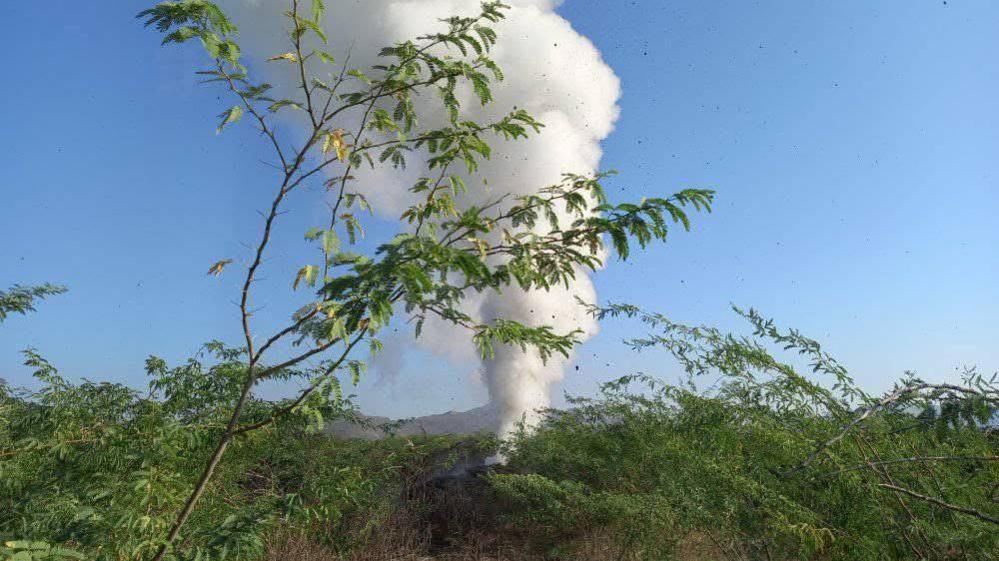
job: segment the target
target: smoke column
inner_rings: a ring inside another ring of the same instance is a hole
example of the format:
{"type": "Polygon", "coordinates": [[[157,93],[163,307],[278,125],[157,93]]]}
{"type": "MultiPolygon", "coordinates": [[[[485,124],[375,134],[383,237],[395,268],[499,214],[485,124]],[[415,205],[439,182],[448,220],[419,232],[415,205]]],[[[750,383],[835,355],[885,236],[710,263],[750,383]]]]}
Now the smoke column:
{"type": "MultiPolygon", "coordinates": [[[[546,126],[527,141],[493,143],[493,160],[482,163],[480,176],[488,179],[488,185],[470,182],[466,205],[490,202],[500,193],[528,194],[559,181],[563,172],[586,173],[597,171],[602,153],[599,143],[611,132],[618,113],[619,81],[593,44],[554,11],[561,0],[505,0],[513,7],[506,11],[507,19],[495,26],[500,38],[491,55],[504,71],[505,81],[493,85],[494,102],[483,109],[468,91],[460,101],[473,119],[489,122],[517,107],[525,109],[546,126]]],[[[364,69],[376,63],[376,52],[384,46],[444,28],[438,19],[453,15],[477,15],[479,0],[328,0],[324,26],[331,43],[329,49],[341,63],[350,51],[350,66],[364,69]]],[[[535,410],[549,405],[551,386],[562,379],[569,360],[557,355],[544,364],[534,351],[522,352],[519,348],[497,347],[495,358],[482,364],[490,397],[501,418],[500,434],[508,434],[523,418],[529,426],[536,421],[535,410]]],[[[597,323],[575,303],[575,296],[595,302],[594,284],[583,273],[567,288],[527,292],[512,287],[501,294],[475,295],[466,302],[467,312],[481,319],[502,317],[533,325],[550,325],[560,333],[582,328],[584,340],[596,333],[597,323]]],[[[287,21],[280,13],[288,9],[288,0],[223,0],[223,4],[240,30],[239,42],[252,62],[287,51],[287,21]]],[[[358,170],[358,184],[378,187],[362,191],[372,204],[388,218],[395,218],[413,200],[407,189],[421,172],[413,155],[406,172],[392,169],[358,170]]],[[[471,346],[451,325],[428,321],[419,343],[446,356],[455,356],[457,344],[471,346]]],[[[251,74],[280,86],[294,83],[285,64],[251,65],[251,74]]],[[[437,101],[428,95],[415,99],[423,128],[445,122],[437,101]]]]}

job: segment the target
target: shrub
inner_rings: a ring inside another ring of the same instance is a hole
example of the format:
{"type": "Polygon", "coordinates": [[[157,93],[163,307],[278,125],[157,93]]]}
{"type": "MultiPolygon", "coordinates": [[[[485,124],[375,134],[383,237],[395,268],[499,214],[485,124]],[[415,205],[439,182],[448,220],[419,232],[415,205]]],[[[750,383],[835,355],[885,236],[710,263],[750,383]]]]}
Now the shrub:
{"type": "MultiPolygon", "coordinates": [[[[43,357],[28,351],[27,361],[34,369],[40,388],[32,392],[6,387],[0,396],[0,543],[10,540],[0,559],[49,559],[74,551],[96,560],[138,559],[151,555],[201,471],[201,465],[222,430],[227,412],[217,404],[238,395],[241,352],[212,343],[197,357],[173,369],[155,357],[147,362],[151,390],[145,394],[118,384],[67,381],[43,357]]],[[[492,450],[494,443],[489,439],[439,437],[369,441],[335,441],[322,432],[309,412],[297,412],[276,423],[237,440],[202,499],[202,508],[193,513],[182,541],[183,559],[257,559],[265,553],[268,536],[277,531],[308,536],[333,552],[345,555],[369,541],[373,533],[400,508],[408,484],[455,461],[458,444],[492,450]]],[[[327,419],[352,416],[348,400],[332,401],[322,412],[327,419]]],[[[247,409],[248,420],[267,414],[276,404],[254,401],[247,409]]]]}
{"type": "MultiPolygon", "coordinates": [[[[964,386],[927,384],[910,376],[884,398],[870,398],[855,386],[842,368],[814,343],[794,331],[782,332],[752,312],[743,314],[754,324],[754,338],[738,338],[710,328],[687,328],[655,315],[641,314],[655,334],[632,342],[635,349],[663,346],[694,376],[712,373],[721,378],[712,391],[698,391],[695,384],[669,385],[644,376],[629,376],[605,385],[599,399],[574,399],[572,409],[550,412],[538,432],[522,432],[508,449],[510,465],[520,473],[492,476],[493,489],[509,503],[509,518],[537,534],[540,547],[567,546],[595,527],[610,528],[619,547],[639,559],[670,558],[687,536],[709,533],[732,558],[937,559],[992,559],[999,548],[994,493],[999,474],[995,433],[984,427],[997,406],[996,386],[973,374],[964,386]],[[813,371],[833,376],[829,387],[774,358],[765,347],[770,342],[805,355],[813,371]]],[[[632,308],[611,308],[608,313],[640,313],[632,308]]]]}

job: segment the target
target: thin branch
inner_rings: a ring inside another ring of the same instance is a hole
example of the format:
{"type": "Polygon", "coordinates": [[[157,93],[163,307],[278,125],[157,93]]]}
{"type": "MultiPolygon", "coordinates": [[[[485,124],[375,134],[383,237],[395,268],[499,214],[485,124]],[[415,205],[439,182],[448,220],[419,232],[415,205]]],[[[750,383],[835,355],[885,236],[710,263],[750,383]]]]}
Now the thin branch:
{"type": "Polygon", "coordinates": [[[999,456],[917,456],[913,457],[901,458],[877,461],[872,461],[859,465],[828,472],[817,476],[817,477],[822,478],[834,476],[846,472],[855,471],[877,466],[905,463],[946,462],[950,461],[959,462],[994,462],[999,461],[999,456]]]}
{"type": "MultiPolygon", "coordinates": [[[[365,105],[367,103],[388,97],[392,97],[403,92],[414,90],[419,87],[432,85],[449,78],[457,78],[462,76],[465,72],[444,72],[432,76],[425,80],[410,83],[406,83],[400,87],[389,90],[380,89],[373,93],[351,102],[345,104],[330,112],[323,124],[330,121],[339,114],[347,110],[365,105]]],[[[484,64],[481,63],[470,66],[474,70],[484,67],[484,64]]]]}
{"type": "Polygon", "coordinates": [[[281,163],[284,172],[287,173],[288,165],[282,149],[274,131],[267,124],[265,118],[256,109],[249,98],[237,87],[232,76],[225,69],[221,60],[216,60],[216,65],[219,72],[224,78],[230,90],[240,98],[247,110],[258,122],[262,132],[267,136],[276,152],[281,163]]]}
{"type": "Polygon", "coordinates": [[[300,82],[305,96],[307,111],[314,130],[319,129],[319,123],[316,118],[312,102],[312,93],[308,85],[305,67],[306,61],[302,54],[301,39],[304,31],[299,21],[298,10],[298,0],[292,0],[292,20],[294,24],[293,37],[295,50],[297,57],[296,61],[299,71],[300,82]]]}
{"type": "Polygon", "coordinates": [[[240,416],[248,398],[255,381],[251,371],[243,385],[240,395],[223,435],[218,442],[214,451],[197,482],[192,492],[167,535],[164,542],[151,561],[163,561],[171,545],[177,537],[181,529],[186,522],[206,488],[217,466],[233,437],[233,431],[237,428],[240,416]]]}
{"type": "Polygon", "coordinates": [[[271,337],[261,346],[257,352],[258,359],[271,346],[287,335],[297,330],[306,322],[318,313],[318,308],[313,308],[306,314],[300,317],[297,321],[278,332],[271,337]]]}
{"type": "MultiPolygon", "coordinates": [[[[350,171],[353,167],[349,158],[346,158],[346,168],[341,178],[337,198],[335,204],[330,207],[330,223],[329,227],[331,230],[335,227],[338,216],[338,212],[344,198],[346,183],[348,179],[350,171]]],[[[354,135],[355,145],[360,142],[371,113],[376,103],[373,100],[366,109],[358,127],[358,132],[354,135]]],[[[324,267],[323,280],[325,284],[329,280],[330,266],[330,256],[328,251],[324,247],[324,267]]]]}
{"type": "MultiPolygon", "coordinates": [[[[973,389],[949,384],[936,384],[920,383],[901,387],[887,395],[879,401],[865,409],[832,438],[822,443],[799,465],[786,471],[782,475],[786,477],[803,469],[809,465],[826,449],[842,439],[853,429],[875,413],[904,398],[918,393],[925,390],[932,390],[938,392],[937,397],[947,393],[980,396],[984,393],[973,389]]],[[[989,400],[989,393],[983,395],[989,400]]]]}
{"type": "Polygon", "coordinates": [[[257,373],[256,378],[261,380],[284,369],[289,368],[307,359],[323,352],[329,349],[341,340],[341,338],[333,339],[297,356],[284,361],[278,364],[264,368],[257,373]]]}
{"type": "Polygon", "coordinates": [[[999,525],[999,518],[995,518],[972,508],[950,504],[938,499],[917,493],[901,487],[889,484],[882,483],[877,485],[882,488],[890,489],[949,510],[972,516],[980,520],[999,525]]]}
{"type": "Polygon", "coordinates": [[[357,343],[364,337],[364,331],[362,330],[359,336],[347,345],[344,351],[336,361],[321,375],[317,379],[314,383],[301,393],[297,399],[290,404],[277,410],[271,415],[267,419],[237,428],[234,433],[237,435],[252,431],[274,423],[280,418],[294,410],[297,407],[319,387],[320,383],[335,371],[343,362],[357,343]]]}

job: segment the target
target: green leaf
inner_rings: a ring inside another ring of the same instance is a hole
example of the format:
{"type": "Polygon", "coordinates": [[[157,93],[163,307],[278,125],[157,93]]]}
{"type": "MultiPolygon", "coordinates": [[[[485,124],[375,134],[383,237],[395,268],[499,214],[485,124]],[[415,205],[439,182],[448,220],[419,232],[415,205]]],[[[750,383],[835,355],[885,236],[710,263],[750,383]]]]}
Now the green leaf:
{"type": "Polygon", "coordinates": [[[333,55],[325,51],[317,50],[316,53],[320,60],[327,64],[331,65],[335,64],[335,59],[333,55]]]}
{"type": "Polygon", "coordinates": [[[312,9],[313,19],[315,22],[319,22],[325,10],[325,6],[323,0],[312,0],[312,9]]]}
{"type": "Polygon", "coordinates": [[[46,283],[36,286],[13,285],[8,291],[0,290],[0,322],[4,321],[10,313],[16,313],[24,315],[35,310],[34,305],[36,301],[54,295],[65,293],[67,289],[61,286],[46,283]]]}
{"type": "Polygon", "coordinates": [[[363,72],[357,69],[352,69],[347,72],[347,75],[351,76],[358,79],[367,84],[371,84],[372,80],[363,72]]]}
{"type": "Polygon", "coordinates": [[[218,116],[222,118],[222,120],[216,130],[216,134],[220,134],[225,126],[236,122],[243,116],[243,107],[238,105],[232,107],[218,116]]]}
{"type": "Polygon", "coordinates": [[[326,254],[331,255],[335,254],[338,250],[340,246],[340,241],[335,231],[333,230],[325,230],[322,234],[321,240],[323,249],[326,254]]]}
{"type": "Polygon", "coordinates": [[[301,23],[307,28],[313,31],[320,39],[324,44],[328,42],[327,37],[322,29],[316,22],[309,20],[300,20],[301,23]]]}
{"type": "Polygon", "coordinates": [[[276,101],[267,107],[270,112],[276,112],[281,109],[285,107],[290,107],[296,109],[302,109],[302,105],[292,100],[285,99],[281,99],[276,101]]]}

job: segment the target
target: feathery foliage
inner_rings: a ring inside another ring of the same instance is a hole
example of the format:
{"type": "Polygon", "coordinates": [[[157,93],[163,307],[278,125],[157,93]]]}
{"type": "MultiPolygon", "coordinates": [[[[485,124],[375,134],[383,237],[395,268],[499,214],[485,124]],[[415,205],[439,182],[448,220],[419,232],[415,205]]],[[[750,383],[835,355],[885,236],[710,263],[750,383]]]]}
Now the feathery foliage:
{"type": "MultiPolygon", "coordinates": [[[[651,329],[629,343],[639,350],[664,349],[691,377],[673,385],[638,373],[607,383],[597,398],[572,398],[569,409],[549,411],[541,427],[504,445],[508,465],[478,481],[486,488],[467,497],[458,486],[442,496],[428,480],[458,460],[457,451],[470,445],[484,456],[495,452],[492,439],[393,438],[372,442],[335,440],[318,431],[320,418],[351,417],[350,401],[336,391],[306,402],[259,430],[240,433],[206,489],[172,555],[177,559],[262,559],[276,535],[299,536],[333,558],[350,559],[399,531],[399,519],[416,520],[415,534],[439,531],[442,502],[449,526],[466,529],[447,538],[457,545],[485,531],[496,547],[517,547],[523,558],[685,559],[694,543],[711,559],[995,559],[997,536],[996,482],[999,478],[999,443],[992,419],[999,407],[996,382],[970,371],[962,384],[934,384],[908,376],[886,394],[875,397],[854,387],[847,372],[814,341],[793,330],[783,330],[754,311],[743,312],[754,334],[734,335],[709,327],[691,327],[627,306],[607,306],[596,314],[637,314],[651,329]],[[584,557],[597,543],[598,557],[584,557]]],[[[118,384],[67,381],[41,355],[26,352],[40,389],[0,391],[0,518],[0,559],[133,559],[151,556],[226,424],[233,403],[239,398],[246,357],[243,351],[212,342],[197,356],[174,367],[153,356],[146,362],[151,387],[145,395],[118,384]]],[[[245,409],[244,423],[267,422],[274,408],[291,405],[252,400],[245,409]]],[[[307,380],[317,372],[283,371],[280,376],[307,380]]],[[[346,384],[356,373],[344,366],[338,375],[346,384]]]]}
{"type": "Polygon", "coordinates": [[[813,341],[793,330],[783,331],[754,311],[739,311],[752,325],[753,336],[737,336],[709,327],[690,327],[624,304],[592,309],[596,314],[636,316],[651,329],[647,336],[629,341],[634,350],[664,349],[689,376],[679,384],[669,384],[639,373],[606,384],[598,399],[574,399],[568,410],[551,411],[539,431],[521,434],[509,447],[510,464],[521,473],[492,475],[491,483],[508,506],[508,519],[531,532],[542,550],[568,552],[592,531],[610,532],[622,555],[637,559],[671,558],[691,537],[709,535],[715,553],[727,559],[994,559],[999,547],[999,511],[996,507],[996,483],[999,479],[999,437],[989,423],[999,409],[997,382],[970,371],[963,385],[930,384],[909,375],[883,397],[871,397],[853,384],[846,370],[813,341]],[[799,356],[785,363],[771,351],[776,348],[799,356]],[[711,387],[698,390],[697,383],[708,377],[711,387]]]}
{"type": "Polygon", "coordinates": [[[67,289],[61,286],[45,283],[37,286],[15,285],[6,291],[0,290],[0,322],[6,320],[8,315],[14,313],[25,315],[29,312],[35,311],[35,302],[47,297],[64,293],[67,289]]]}

